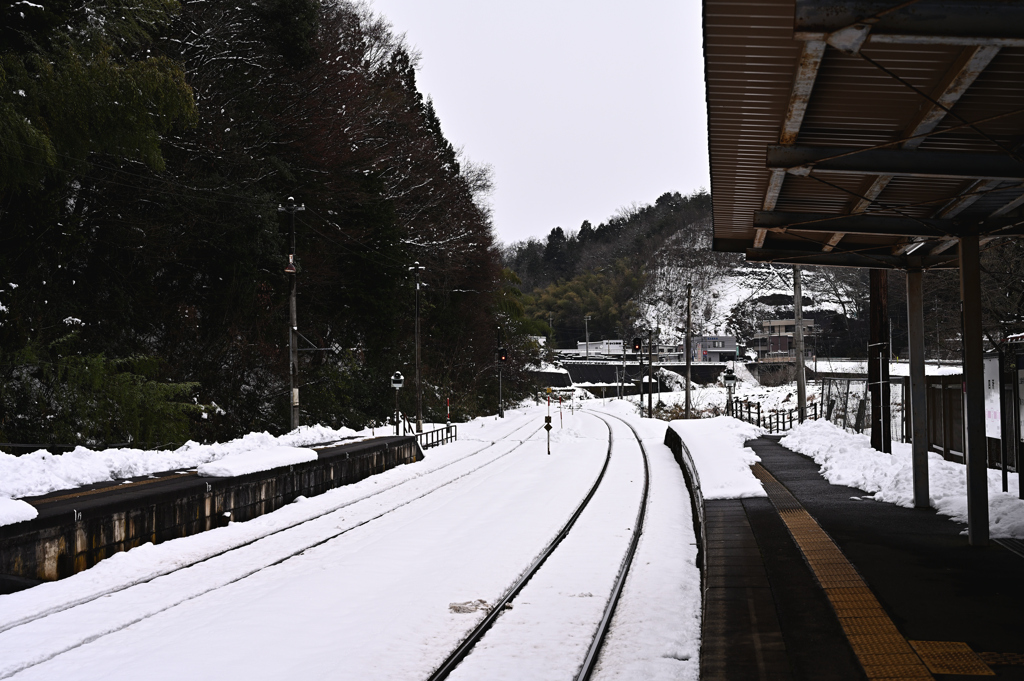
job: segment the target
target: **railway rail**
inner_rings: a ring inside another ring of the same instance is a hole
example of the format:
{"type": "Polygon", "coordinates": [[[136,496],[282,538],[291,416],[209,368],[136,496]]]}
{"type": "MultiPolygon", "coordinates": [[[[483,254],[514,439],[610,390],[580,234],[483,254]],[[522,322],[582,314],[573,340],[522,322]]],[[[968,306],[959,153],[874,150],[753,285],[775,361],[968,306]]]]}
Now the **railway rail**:
{"type": "Polygon", "coordinates": [[[19,629],[61,614],[142,585],[170,577],[186,570],[228,555],[328,516],[339,511],[427,477],[481,454],[501,443],[516,443],[508,450],[465,472],[430,487],[421,493],[390,506],[385,510],[359,522],[347,525],[313,541],[304,543],[269,561],[264,561],[226,579],[191,593],[112,626],[81,633],[71,642],[17,663],[7,666],[0,662],[0,679],[6,679],[28,669],[53,659],[76,648],[117,632],[206,594],[243,580],[267,569],[282,563],[428,496],[491,465],[513,453],[542,430],[533,418],[512,429],[501,440],[488,441],[479,448],[432,470],[422,476],[407,479],[373,492],[331,507],[299,521],[282,526],[243,541],[126,582],[99,589],[85,596],[0,623],[0,635],[17,634],[19,629]],[[516,434],[531,429],[525,437],[516,440],[516,434]]]}
{"type": "Polygon", "coordinates": [[[608,430],[608,446],[602,469],[587,493],[562,528],[526,569],[521,576],[493,605],[488,613],[465,637],[429,677],[427,681],[441,681],[448,678],[471,653],[505,611],[561,545],[592,500],[604,480],[613,453],[614,435],[610,422],[603,417],[607,416],[622,422],[629,428],[639,445],[642,457],[644,477],[641,496],[627,549],[621,560],[616,576],[601,618],[596,627],[590,644],[575,676],[576,681],[586,681],[591,678],[599,660],[601,648],[609,629],[642,533],[648,502],[650,468],[647,452],[638,433],[627,421],[611,414],[599,414],[586,412],[604,423],[608,430]]]}

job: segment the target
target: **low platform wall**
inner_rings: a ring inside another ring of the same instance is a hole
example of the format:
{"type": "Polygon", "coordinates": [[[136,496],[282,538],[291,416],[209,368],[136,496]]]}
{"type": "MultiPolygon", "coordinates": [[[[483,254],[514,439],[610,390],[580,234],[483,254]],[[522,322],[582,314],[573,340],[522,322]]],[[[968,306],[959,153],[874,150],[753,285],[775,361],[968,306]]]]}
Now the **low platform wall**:
{"type": "Polygon", "coordinates": [[[38,500],[40,515],[35,520],[0,527],[0,574],[20,579],[52,581],[77,573],[116,553],[148,542],[157,543],[226,525],[230,521],[246,521],[284,506],[299,496],[314,496],[340,486],[353,483],[385,470],[422,459],[422,452],[413,436],[371,441],[320,451],[318,460],[278,469],[232,478],[202,478],[193,473],[155,481],[147,487],[103,490],[103,494],[89,497],[70,494],[53,501],[38,500]]]}
{"type": "Polygon", "coordinates": [[[670,425],[666,430],[664,445],[669,447],[682,470],[685,481],[690,493],[693,521],[698,550],[697,563],[701,573],[702,591],[705,583],[707,550],[705,526],[705,503],[701,489],[699,475],[695,464],[689,451],[679,435],[670,425]]]}

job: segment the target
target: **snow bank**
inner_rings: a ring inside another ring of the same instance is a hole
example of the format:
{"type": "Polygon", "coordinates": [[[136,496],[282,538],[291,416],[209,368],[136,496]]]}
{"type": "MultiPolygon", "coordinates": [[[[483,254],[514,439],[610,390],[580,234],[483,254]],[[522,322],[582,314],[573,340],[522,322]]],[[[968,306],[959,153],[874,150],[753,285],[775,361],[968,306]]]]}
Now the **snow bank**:
{"type": "MultiPolygon", "coordinates": [[[[872,450],[868,435],[851,434],[826,421],[807,421],[796,427],[780,441],[783,446],[811,457],[821,468],[821,474],[832,484],[851,486],[873,493],[873,499],[913,508],[913,484],[910,444],[894,442],[892,455],[872,450]]],[[[962,523],[967,523],[966,469],[964,465],[946,461],[938,454],[929,453],[929,479],[930,505],[940,513],[962,523]]],[[[1001,471],[989,469],[988,476],[991,536],[995,538],[1024,538],[1024,500],[1001,491],[1001,471]]],[[[1018,473],[1009,473],[1010,489],[1017,490],[1018,473]]]]}
{"type": "Polygon", "coordinates": [[[215,461],[199,465],[197,471],[202,477],[234,477],[310,461],[317,459],[317,454],[313,449],[279,446],[231,454],[215,461]]]}
{"type": "Polygon", "coordinates": [[[34,519],[38,514],[37,509],[26,502],[21,500],[0,497],[0,526],[24,521],[34,519]]]}
{"type": "Polygon", "coordinates": [[[717,418],[672,421],[669,425],[681,438],[686,445],[697,468],[704,500],[755,497],[767,496],[761,484],[750,470],[750,466],[761,460],[752,450],[743,445],[746,441],[760,436],[765,431],[755,426],[731,417],[722,416],[717,418]]]}
{"type": "Polygon", "coordinates": [[[233,455],[282,447],[295,448],[352,437],[356,432],[348,428],[334,429],[321,426],[307,426],[278,437],[265,433],[251,433],[241,438],[225,443],[203,444],[189,442],[174,450],[147,451],[130,448],[95,450],[79,447],[68,453],[57,455],[41,450],[19,456],[0,453],[0,499],[42,495],[51,492],[101,482],[147,475],[157,472],[179,469],[188,469],[233,455]]]}

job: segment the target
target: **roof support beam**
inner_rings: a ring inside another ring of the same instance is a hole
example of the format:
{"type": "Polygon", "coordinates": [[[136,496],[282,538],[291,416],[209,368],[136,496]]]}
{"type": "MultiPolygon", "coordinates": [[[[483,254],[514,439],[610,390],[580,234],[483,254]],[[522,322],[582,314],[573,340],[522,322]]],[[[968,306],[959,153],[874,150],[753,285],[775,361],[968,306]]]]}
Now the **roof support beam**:
{"type": "MultiPolygon", "coordinates": [[[[874,31],[866,39],[863,45],[868,47],[893,44],[908,45],[933,45],[975,47],[985,46],[998,47],[1024,47],[1024,38],[1020,37],[957,36],[949,35],[886,34],[874,31]]],[[[796,40],[801,41],[824,40],[829,34],[823,32],[805,31],[798,31],[793,35],[796,40]]]]}
{"type": "MultiPolygon", "coordinates": [[[[790,145],[796,143],[826,46],[824,40],[806,41],[803,46],[786,116],[783,123],[779,139],[780,144],[790,145]]],[[[763,204],[763,209],[767,211],[774,210],[784,180],[785,172],[781,170],[773,171],[763,204]]],[[[759,248],[764,244],[765,232],[759,229],[755,238],[755,246],[759,248]]]]}
{"type": "Polygon", "coordinates": [[[900,216],[871,214],[857,214],[841,215],[833,214],[777,211],[773,212],[759,211],[754,213],[753,226],[774,231],[793,231],[823,233],[840,232],[854,234],[929,238],[936,239],[956,237],[973,234],[996,234],[1001,237],[1024,234],[1024,219],[1015,217],[998,217],[981,220],[958,220],[931,218],[912,218],[900,216]]]}
{"type": "Polygon", "coordinates": [[[922,0],[898,9],[896,0],[796,0],[794,28],[798,39],[814,38],[862,23],[871,25],[870,42],[898,42],[914,44],[957,44],[966,45],[995,44],[999,41],[1024,41],[1024,7],[1021,3],[996,0],[922,0]]]}
{"type": "MultiPolygon", "coordinates": [[[[914,119],[904,131],[902,137],[907,139],[901,145],[903,149],[913,150],[918,148],[926,138],[920,136],[932,132],[980,74],[984,70],[999,51],[999,47],[986,46],[965,48],[945,76],[929,95],[934,102],[925,102],[914,119]]],[[[860,192],[861,197],[850,211],[853,213],[863,213],[870,207],[893,178],[893,175],[879,175],[867,187],[860,192]]],[[[836,233],[822,249],[828,253],[843,237],[843,233],[836,233]]]]}
{"type": "Polygon", "coordinates": [[[939,217],[944,218],[953,218],[964,210],[970,206],[987,193],[996,189],[1003,183],[999,180],[980,180],[974,182],[957,197],[944,206],[938,213],[939,217]]]}
{"type": "MultiPolygon", "coordinates": [[[[930,93],[931,99],[937,103],[928,102],[924,103],[915,118],[905,130],[902,137],[907,139],[900,147],[909,150],[917,149],[926,138],[921,136],[932,132],[980,74],[1000,51],[1000,47],[974,47],[964,49],[943,79],[930,93]]],[[[871,184],[862,194],[863,198],[855,205],[851,212],[858,213],[866,211],[894,176],[890,175],[882,175],[875,178],[871,184]]]]}
{"type": "Polygon", "coordinates": [[[830,253],[768,249],[746,249],[746,260],[752,262],[776,262],[788,264],[801,264],[822,266],[894,269],[907,269],[912,266],[911,261],[918,266],[926,269],[947,268],[953,269],[957,267],[957,254],[917,256],[906,257],[887,254],[878,254],[835,252],[830,253]]]}
{"type": "Polygon", "coordinates": [[[753,225],[758,228],[764,228],[774,231],[792,231],[822,233],[836,233],[915,237],[921,237],[937,239],[949,236],[956,236],[965,231],[963,226],[951,220],[927,219],[918,220],[897,216],[881,216],[873,214],[863,214],[845,215],[791,212],[771,212],[759,211],[754,214],[753,225]]]}
{"type": "Polygon", "coordinates": [[[1024,192],[1015,199],[1006,204],[992,213],[990,217],[999,217],[1011,211],[1024,204],[1024,192]]]}
{"type": "Polygon", "coordinates": [[[792,174],[805,176],[812,171],[855,174],[906,176],[917,177],[943,177],[955,179],[974,179],[1012,181],[1024,181],[1024,163],[1005,154],[971,153],[936,151],[919,151],[884,149],[862,149],[855,147],[824,147],[801,145],[768,145],[766,164],[771,169],[781,168],[792,174]]]}

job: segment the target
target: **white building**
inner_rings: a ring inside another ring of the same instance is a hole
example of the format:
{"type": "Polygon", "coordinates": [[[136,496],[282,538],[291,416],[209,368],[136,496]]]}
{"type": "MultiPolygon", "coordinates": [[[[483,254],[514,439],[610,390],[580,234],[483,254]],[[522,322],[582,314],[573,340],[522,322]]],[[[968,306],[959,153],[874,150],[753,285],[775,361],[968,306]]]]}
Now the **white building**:
{"type": "Polygon", "coordinates": [[[601,340],[603,341],[583,342],[577,342],[577,354],[582,357],[591,356],[616,356],[621,357],[623,352],[624,340],[601,340]]]}

